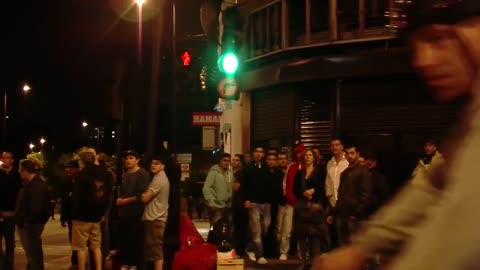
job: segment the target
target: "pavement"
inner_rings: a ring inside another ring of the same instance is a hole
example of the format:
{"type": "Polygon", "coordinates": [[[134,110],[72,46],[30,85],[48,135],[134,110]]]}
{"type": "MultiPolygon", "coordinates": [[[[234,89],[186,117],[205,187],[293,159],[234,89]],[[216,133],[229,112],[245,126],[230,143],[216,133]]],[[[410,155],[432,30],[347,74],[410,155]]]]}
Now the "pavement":
{"type": "MultiPolygon", "coordinates": [[[[71,250],[68,238],[68,229],[61,226],[58,215],[56,215],[54,220],[50,220],[46,225],[42,237],[44,254],[45,270],[65,270],[70,269],[70,258],[71,250]]],[[[296,260],[281,261],[274,259],[269,259],[267,265],[259,265],[246,259],[245,260],[245,270],[257,270],[261,269],[282,270],[291,270],[298,269],[300,262],[296,260]]],[[[17,235],[16,239],[15,260],[15,270],[23,270],[26,266],[26,258],[21,244],[17,235]]],[[[209,225],[207,220],[196,220],[194,223],[201,235],[206,239],[209,231],[209,225]]]]}

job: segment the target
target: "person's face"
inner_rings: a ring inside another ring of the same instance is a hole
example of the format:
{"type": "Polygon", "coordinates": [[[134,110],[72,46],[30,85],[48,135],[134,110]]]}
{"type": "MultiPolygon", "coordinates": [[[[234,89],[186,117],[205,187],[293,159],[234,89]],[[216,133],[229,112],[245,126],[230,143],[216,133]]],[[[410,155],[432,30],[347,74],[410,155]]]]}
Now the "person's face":
{"type": "Polygon", "coordinates": [[[364,166],[367,167],[369,169],[373,169],[377,166],[377,162],[378,161],[374,160],[367,159],[366,161],[365,159],[364,166]]]}
{"type": "Polygon", "coordinates": [[[337,155],[342,153],[344,149],[344,147],[340,141],[339,140],[335,140],[330,143],[330,149],[333,155],[337,155]]]}
{"type": "Polygon", "coordinates": [[[246,165],[247,164],[248,164],[252,161],[252,157],[250,153],[245,153],[244,157],[246,165]]]}
{"type": "Polygon", "coordinates": [[[307,150],[304,155],[305,164],[307,165],[311,165],[313,164],[315,160],[313,151],[309,150],[307,150]]]}
{"type": "Polygon", "coordinates": [[[257,147],[254,151],[254,155],[255,161],[259,162],[264,158],[265,154],[264,149],[260,147],[257,147]]]}
{"type": "Polygon", "coordinates": [[[221,159],[220,162],[220,167],[221,167],[225,170],[227,170],[228,169],[230,165],[231,159],[230,157],[225,157],[221,159]]]}
{"type": "Polygon", "coordinates": [[[447,101],[467,95],[471,88],[476,76],[476,68],[474,63],[475,59],[471,59],[457,35],[461,27],[458,25],[444,25],[436,24],[427,26],[413,33],[410,40],[413,52],[413,66],[420,76],[421,76],[436,98],[442,101],[447,101]]]}
{"type": "Polygon", "coordinates": [[[355,148],[350,148],[345,151],[346,158],[349,163],[352,164],[356,163],[358,161],[360,154],[359,156],[359,152],[357,152],[355,148]]]}
{"type": "Polygon", "coordinates": [[[163,170],[164,170],[165,166],[163,163],[157,160],[152,160],[151,164],[151,168],[150,169],[153,174],[155,174],[163,170]]]}
{"type": "Polygon", "coordinates": [[[361,165],[366,166],[367,164],[367,160],[365,158],[361,157],[360,158],[359,156],[358,161],[360,164],[361,165]]]}
{"type": "Polygon", "coordinates": [[[1,155],[2,167],[11,167],[14,161],[12,153],[8,152],[3,152],[1,155]]]}
{"type": "Polygon", "coordinates": [[[234,156],[231,160],[231,165],[233,169],[237,169],[240,168],[241,164],[240,158],[238,156],[234,156]]]}
{"type": "Polygon", "coordinates": [[[315,155],[316,160],[320,161],[322,158],[322,157],[321,153],[319,149],[313,149],[314,157],[315,155]]]}
{"type": "Polygon", "coordinates": [[[302,152],[296,152],[295,154],[296,158],[296,162],[299,163],[303,162],[304,160],[304,153],[302,152]]]}
{"type": "Polygon", "coordinates": [[[434,154],[437,149],[435,145],[436,144],[429,143],[425,143],[424,148],[424,152],[426,155],[430,155],[434,154]]]}
{"type": "Polygon", "coordinates": [[[139,161],[136,157],[132,155],[129,155],[125,157],[125,166],[128,170],[129,169],[136,167],[138,165],[139,161]]]}
{"type": "Polygon", "coordinates": [[[274,168],[278,166],[278,160],[277,156],[276,156],[272,154],[270,155],[268,155],[267,159],[266,163],[267,161],[267,166],[270,168],[274,168]]]}
{"type": "Polygon", "coordinates": [[[288,166],[289,163],[288,156],[284,154],[280,154],[278,157],[278,162],[279,166],[284,168],[288,166]]]}

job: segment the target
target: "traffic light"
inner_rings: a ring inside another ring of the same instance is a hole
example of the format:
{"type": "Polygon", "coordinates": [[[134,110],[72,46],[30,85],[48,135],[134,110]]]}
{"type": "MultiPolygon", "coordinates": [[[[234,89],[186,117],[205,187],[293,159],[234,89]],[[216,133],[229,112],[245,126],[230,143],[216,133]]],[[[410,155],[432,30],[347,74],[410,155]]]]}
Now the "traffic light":
{"type": "Polygon", "coordinates": [[[220,71],[224,72],[227,75],[231,75],[235,74],[238,68],[239,64],[238,58],[237,57],[234,53],[228,52],[220,56],[218,63],[220,71]]]}
{"type": "Polygon", "coordinates": [[[189,52],[187,51],[186,51],[182,53],[181,58],[183,66],[190,66],[191,62],[191,56],[189,52]]]}

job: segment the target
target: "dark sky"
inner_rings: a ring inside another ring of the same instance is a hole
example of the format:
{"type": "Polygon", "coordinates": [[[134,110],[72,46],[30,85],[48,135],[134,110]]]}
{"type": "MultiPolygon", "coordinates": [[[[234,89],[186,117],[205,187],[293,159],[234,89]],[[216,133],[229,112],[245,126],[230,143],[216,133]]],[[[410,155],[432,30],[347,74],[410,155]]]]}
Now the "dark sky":
{"type": "MultiPolygon", "coordinates": [[[[49,137],[51,142],[60,145],[68,145],[69,141],[81,132],[81,121],[85,120],[100,124],[108,120],[109,115],[105,109],[105,103],[109,100],[115,63],[119,58],[128,64],[135,65],[137,52],[137,33],[136,12],[134,8],[122,19],[118,14],[131,3],[126,0],[49,0],[47,1],[6,1],[2,7],[2,56],[1,61],[3,69],[0,85],[1,92],[7,90],[9,97],[8,105],[10,117],[8,129],[10,143],[23,144],[40,136],[49,137]],[[23,82],[31,83],[32,91],[25,97],[20,89],[23,82]]],[[[181,34],[188,32],[195,34],[200,33],[199,10],[199,0],[180,1],[178,11],[191,14],[181,17],[179,24],[181,34]]],[[[150,51],[149,43],[151,29],[148,20],[144,25],[144,57],[148,59],[150,51]]],[[[146,18],[150,10],[145,10],[146,18]]]]}

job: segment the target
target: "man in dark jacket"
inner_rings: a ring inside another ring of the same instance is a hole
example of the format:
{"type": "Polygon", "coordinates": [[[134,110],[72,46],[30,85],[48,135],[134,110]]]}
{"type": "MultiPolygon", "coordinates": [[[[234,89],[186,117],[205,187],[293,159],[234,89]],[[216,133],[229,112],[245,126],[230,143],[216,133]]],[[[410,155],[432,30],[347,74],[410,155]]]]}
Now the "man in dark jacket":
{"type": "MultiPolygon", "coordinates": [[[[72,196],[75,179],[78,173],[79,167],[78,161],[70,161],[65,167],[65,171],[67,175],[65,181],[61,199],[61,214],[60,219],[62,227],[68,227],[69,240],[71,244],[72,236],[72,220],[71,216],[72,212],[72,196]]],[[[71,263],[72,267],[78,267],[77,253],[76,251],[72,251],[71,258],[71,263]]]]}
{"type": "Polygon", "coordinates": [[[373,192],[373,184],[367,168],[361,165],[359,161],[360,153],[357,147],[353,146],[352,147],[346,148],[345,155],[349,163],[349,167],[341,173],[338,194],[338,198],[334,212],[335,214],[336,226],[336,230],[339,244],[342,245],[348,243],[350,235],[356,230],[360,222],[368,217],[371,209],[373,192]]]}
{"type": "Polygon", "coordinates": [[[0,269],[9,270],[13,270],[14,260],[15,238],[15,218],[14,220],[17,196],[22,185],[22,181],[19,172],[13,169],[13,161],[14,161],[12,153],[8,152],[2,152],[1,157],[2,163],[0,167],[0,269]],[[2,238],[5,238],[5,253],[1,247],[2,238]]]}
{"type": "Polygon", "coordinates": [[[19,171],[23,181],[23,186],[19,194],[16,211],[16,222],[18,229],[18,234],[28,261],[27,269],[32,270],[44,270],[43,252],[41,236],[43,232],[45,224],[48,220],[50,215],[50,201],[48,189],[48,185],[45,180],[37,173],[39,166],[34,160],[27,159],[21,161],[19,171]]]}
{"type": "Polygon", "coordinates": [[[87,242],[90,249],[93,253],[94,261],[96,269],[102,269],[101,232],[100,223],[103,219],[108,206],[110,191],[112,190],[108,186],[109,181],[108,174],[97,165],[95,165],[96,158],[94,153],[89,151],[79,153],[80,161],[84,166],[77,176],[74,184],[72,196],[72,250],[77,252],[79,269],[82,270],[86,269],[87,255],[87,242]]]}

